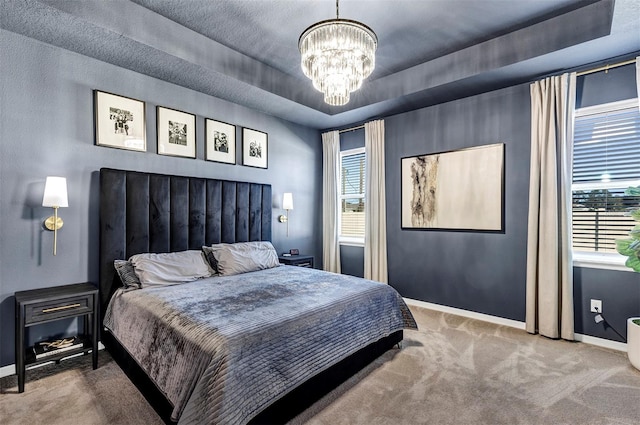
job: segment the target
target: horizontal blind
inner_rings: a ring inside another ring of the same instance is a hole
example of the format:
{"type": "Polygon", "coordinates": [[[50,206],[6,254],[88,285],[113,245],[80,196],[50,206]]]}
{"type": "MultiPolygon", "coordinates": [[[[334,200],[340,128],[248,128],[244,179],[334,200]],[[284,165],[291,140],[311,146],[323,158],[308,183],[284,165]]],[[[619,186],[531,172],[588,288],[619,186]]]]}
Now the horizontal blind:
{"type": "Polygon", "coordinates": [[[640,179],[640,112],[637,103],[631,107],[606,109],[604,104],[599,112],[576,117],[574,126],[573,175],[574,190],[572,194],[573,248],[580,251],[605,252],[615,253],[615,241],[626,237],[636,223],[627,213],[630,208],[636,208],[640,203],[640,197],[628,196],[624,194],[626,188],[640,179]]]}
{"type": "Polygon", "coordinates": [[[364,237],[365,233],[364,199],[365,185],[365,154],[363,152],[354,154],[342,156],[341,167],[341,228],[340,232],[341,236],[358,237],[364,237]]]}
{"type": "Polygon", "coordinates": [[[574,183],[581,182],[602,181],[603,177],[611,181],[620,180],[637,179],[640,174],[640,112],[638,106],[630,108],[580,117],[575,119],[574,140],[574,160],[573,179],[574,183]]]}

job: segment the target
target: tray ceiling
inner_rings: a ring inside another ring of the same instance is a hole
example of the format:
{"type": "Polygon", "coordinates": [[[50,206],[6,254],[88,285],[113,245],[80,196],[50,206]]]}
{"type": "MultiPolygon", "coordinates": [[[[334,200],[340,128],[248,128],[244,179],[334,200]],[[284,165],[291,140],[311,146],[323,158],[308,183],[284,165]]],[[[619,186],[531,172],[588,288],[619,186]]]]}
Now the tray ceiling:
{"type": "Polygon", "coordinates": [[[107,62],[316,128],[329,128],[426,106],[530,80],[538,76],[640,50],[640,7],[637,0],[481,0],[341,0],[340,17],[361,21],[376,31],[379,39],[375,71],[346,106],[328,107],[301,72],[297,47],[298,38],[304,29],[318,21],[335,17],[335,3],[331,0],[225,1],[217,0],[85,0],[81,2],[62,0],[4,0],[1,18],[2,28],[107,62]]]}

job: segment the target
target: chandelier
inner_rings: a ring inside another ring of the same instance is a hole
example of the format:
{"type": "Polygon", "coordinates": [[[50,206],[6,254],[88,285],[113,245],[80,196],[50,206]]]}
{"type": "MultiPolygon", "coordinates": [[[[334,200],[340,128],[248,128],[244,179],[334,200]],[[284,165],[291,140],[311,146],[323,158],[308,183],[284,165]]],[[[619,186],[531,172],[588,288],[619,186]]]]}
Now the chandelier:
{"type": "Polygon", "coordinates": [[[364,79],[370,75],[375,66],[375,51],[377,47],[377,37],[373,30],[359,22],[339,18],[339,11],[338,0],[336,0],[336,18],[319,22],[306,29],[300,37],[298,46],[301,54],[301,63],[304,74],[312,80],[315,88],[324,93],[324,101],[331,105],[338,106],[348,104],[350,97],[350,93],[360,88],[364,79]]]}

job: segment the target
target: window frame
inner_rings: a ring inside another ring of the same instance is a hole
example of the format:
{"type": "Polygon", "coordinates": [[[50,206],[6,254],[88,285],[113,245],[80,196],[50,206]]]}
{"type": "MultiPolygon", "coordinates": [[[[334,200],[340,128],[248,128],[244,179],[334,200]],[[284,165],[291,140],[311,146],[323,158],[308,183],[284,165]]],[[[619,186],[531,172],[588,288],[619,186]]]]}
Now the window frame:
{"type": "MultiPolygon", "coordinates": [[[[618,253],[608,252],[592,252],[576,250],[572,245],[572,249],[573,267],[580,267],[633,272],[633,270],[625,266],[626,257],[618,253]]],[[[577,118],[593,115],[633,108],[639,108],[639,98],[633,98],[575,109],[573,116],[573,125],[575,130],[575,122],[577,118]]],[[[577,190],[618,189],[631,186],[640,186],[640,179],[629,179],[610,182],[578,183],[572,183],[571,188],[571,193],[577,190]]],[[[572,181],[573,179],[573,169],[572,171],[572,181]]]]}
{"type": "MultiPolygon", "coordinates": [[[[364,199],[365,204],[366,206],[366,198],[364,193],[356,195],[352,194],[343,195],[341,190],[342,176],[342,169],[343,157],[360,154],[365,154],[365,168],[366,166],[366,158],[365,147],[360,147],[341,151],[339,160],[340,168],[338,183],[339,204],[338,205],[339,210],[338,219],[338,227],[339,231],[338,240],[340,245],[351,246],[364,247],[365,243],[365,237],[344,236],[341,234],[342,224],[342,201],[345,199],[364,199]]],[[[366,193],[366,182],[365,180],[365,191],[366,193]]]]}

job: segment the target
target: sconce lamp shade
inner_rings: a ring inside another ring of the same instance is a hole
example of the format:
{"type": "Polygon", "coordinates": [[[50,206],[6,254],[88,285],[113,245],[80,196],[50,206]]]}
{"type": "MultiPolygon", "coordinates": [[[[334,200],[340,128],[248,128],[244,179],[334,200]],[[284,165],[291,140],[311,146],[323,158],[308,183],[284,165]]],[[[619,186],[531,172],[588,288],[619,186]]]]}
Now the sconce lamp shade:
{"type": "Polygon", "coordinates": [[[68,207],[67,186],[65,177],[54,177],[48,176],[46,179],[45,187],[42,205],[44,207],[68,207]]]}
{"type": "Polygon", "coordinates": [[[293,210],[293,202],[292,193],[284,193],[283,196],[283,203],[282,208],[285,210],[293,210]]]}

